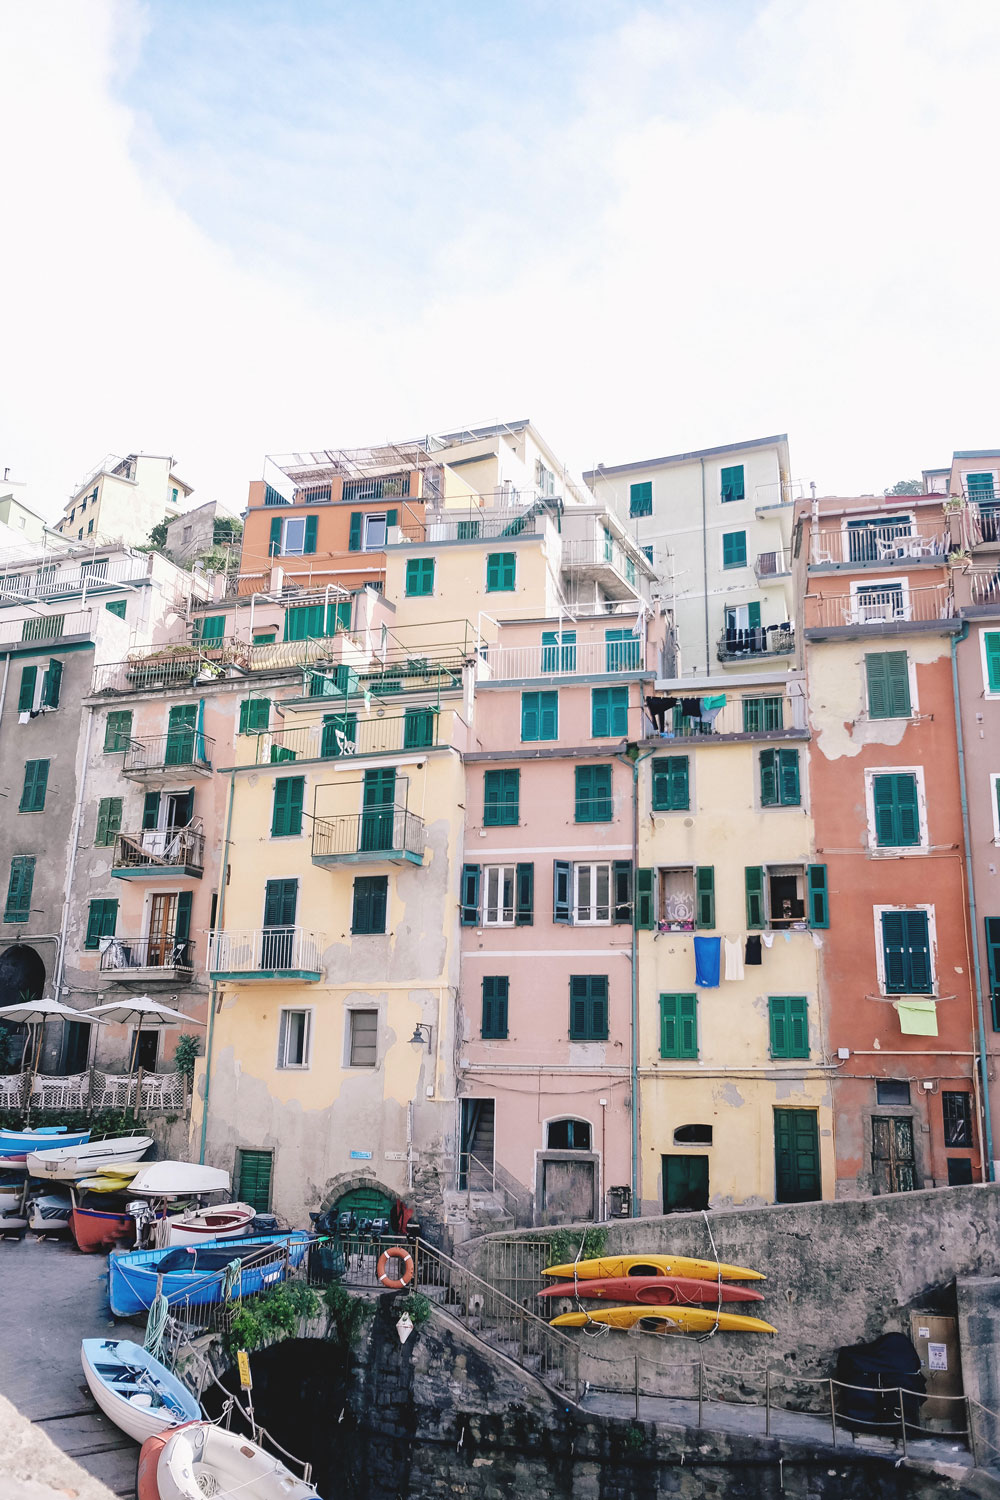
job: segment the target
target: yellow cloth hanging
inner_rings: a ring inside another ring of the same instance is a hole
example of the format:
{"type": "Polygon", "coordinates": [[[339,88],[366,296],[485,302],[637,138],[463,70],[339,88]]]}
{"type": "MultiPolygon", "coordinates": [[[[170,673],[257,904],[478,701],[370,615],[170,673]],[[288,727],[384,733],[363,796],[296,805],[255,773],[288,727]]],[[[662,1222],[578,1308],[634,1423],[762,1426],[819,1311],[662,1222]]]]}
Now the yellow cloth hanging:
{"type": "Polygon", "coordinates": [[[938,1026],[935,1000],[919,1001],[908,1001],[894,1001],[893,1004],[899,1016],[901,1033],[905,1034],[931,1036],[938,1036],[938,1026]]]}

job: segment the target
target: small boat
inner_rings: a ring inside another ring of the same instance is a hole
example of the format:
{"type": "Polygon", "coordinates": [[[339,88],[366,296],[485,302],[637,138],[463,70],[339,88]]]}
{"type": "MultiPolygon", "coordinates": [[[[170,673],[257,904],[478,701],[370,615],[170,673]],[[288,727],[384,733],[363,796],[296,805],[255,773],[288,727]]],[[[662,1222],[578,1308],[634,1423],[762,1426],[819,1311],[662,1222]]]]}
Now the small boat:
{"type": "Polygon", "coordinates": [[[257,1212],[250,1204],[234,1202],[197,1209],[173,1217],[169,1224],[168,1245],[193,1244],[216,1240],[232,1239],[248,1233],[257,1212]]]}
{"type": "Polygon", "coordinates": [[[9,1208],[0,1208],[0,1239],[22,1239],[28,1225],[27,1210],[17,1205],[9,1208]]]}
{"type": "Polygon", "coordinates": [[[29,1228],[43,1234],[65,1233],[69,1231],[69,1222],[72,1205],[68,1194],[53,1194],[38,1194],[29,1201],[29,1228]]]}
{"type": "Polygon", "coordinates": [[[52,1149],[34,1150],[27,1154],[27,1170],[32,1177],[69,1181],[88,1176],[105,1167],[137,1162],[153,1144],[152,1138],[137,1135],[85,1143],[60,1145],[52,1149]]]}
{"type": "Polygon", "coordinates": [[[116,1198],[102,1193],[95,1201],[88,1192],[80,1192],[81,1184],[77,1184],[69,1222],[71,1235],[79,1250],[84,1253],[106,1252],[123,1245],[131,1246],[135,1239],[135,1221],[126,1209],[124,1196],[116,1198]]]}
{"type": "Polygon", "coordinates": [[[237,1241],[207,1242],[190,1246],[114,1252],[109,1258],[109,1299],[112,1313],[119,1318],[140,1315],[149,1310],[162,1277],[160,1289],[169,1304],[208,1305],[222,1300],[226,1267],[236,1259],[243,1263],[236,1293],[249,1294],[284,1280],[286,1261],[295,1268],[303,1261],[310,1236],[301,1230],[288,1233],[243,1238],[237,1241]]]}
{"type": "Polygon", "coordinates": [[[19,1206],[24,1194],[26,1179],[23,1171],[17,1175],[10,1173],[0,1174],[0,1211],[19,1206]]]}
{"type": "Polygon", "coordinates": [[[648,1305],[614,1307],[565,1313],[550,1320],[550,1325],[556,1327],[579,1327],[589,1324],[599,1324],[622,1329],[630,1329],[638,1323],[653,1323],[654,1327],[646,1331],[671,1331],[666,1328],[656,1329],[655,1323],[669,1324],[684,1331],[703,1332],[717,1329],[721,1331],[775,1333],[777,1328],[760,1319],[744,1315],[692,1307],[652,1307],[648,1305]]]}
{"type": "Polygon", "coordinates": [[[76,1187],[82,1190],[102,1194],[120,1193],[131,1190],[131,1178],[124,1175],[95,1175],[77,1179],[76,1187]]]}
{"type": "Polygon", "coordinates": [[[82,1341],[81,1358],[85,1377],[98,1406],[125,1433],[140,1443],[168,1428],[200,1419],[202,1415],[200,1403],[168,1369],[140,1346],[129,1341],[86,1339],[82,1341]]]}
{"type": "Polygon", "coordinates": [[[606,1299],[630,1304],[679,1305],[725,1302],[758,1302],[763,1300],[762,1293],[727,1283],[683,1277],[637,1277],[633,1276],[558,1283],[537,1293],[538,1298],[606,1299]]]}
{"type": "Polygon", "coordinates": [[[195,1163],[164,1160],[145,1164],[132,1180],[132,1191],[137,1195],[168,1198],[186,1197],[230,1190],[230,1175],[222,1170],[195,1163]]]}
{"type": "Polygon", "coordinates": [[[660,1276],[687,1277],[712,1281],[720,1278],[725,1281],[760,1280],[767,1279],[763,1274],[753,1270],[733,1265],[675,1255],[646,1253],[642,1254],[603,1257],[558,1265],[545,1269],[542,1275],[562,1280],[660,1276]]]}
{"type": "Polygon", "coordinates": [[[17,1131],[0,1129],[0,1159],[4,1166],[24,1164],[27,1153],[47,1147],[79,1145],[89,1140],[90,1130],[68,1132],[66,1126],[47,1126],[31,1130],[17,1131]]]}
{"type": "Polygon", "coordinates": [[[278,1459],[250,1439],[206,1421],[196,1421],[146,1440],[141,1450],[137,1478],[137,1500],[204,1500],[204,1496],[239,1496],[241,1500],[319,1500],[317,1488],[297,1476],[278,1459]]]}

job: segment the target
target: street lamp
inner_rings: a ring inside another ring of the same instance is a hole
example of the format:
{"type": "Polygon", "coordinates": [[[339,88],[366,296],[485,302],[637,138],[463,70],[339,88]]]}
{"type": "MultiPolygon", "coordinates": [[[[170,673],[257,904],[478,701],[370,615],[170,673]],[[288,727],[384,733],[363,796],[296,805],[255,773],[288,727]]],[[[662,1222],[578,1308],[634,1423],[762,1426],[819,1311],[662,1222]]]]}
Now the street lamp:
{"type": "Polygon", "coordinates": [[[410,1044],[420,1046],[425,1042],[429,1050],[431,1046],[431,1024],[418,1022],[415,1025],[413,1034],[410,1039],[410,1044]]]}

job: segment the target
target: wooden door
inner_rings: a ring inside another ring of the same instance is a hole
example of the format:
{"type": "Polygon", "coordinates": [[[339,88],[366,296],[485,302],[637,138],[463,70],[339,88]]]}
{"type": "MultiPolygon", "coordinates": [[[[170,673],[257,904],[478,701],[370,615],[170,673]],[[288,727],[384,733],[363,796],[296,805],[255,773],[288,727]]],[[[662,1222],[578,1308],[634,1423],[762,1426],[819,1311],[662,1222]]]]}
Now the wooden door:
{"type": "Polygon", "coordinates": [[[664,1212],[698,1211],[709,1208],[709,1159],[707,1155],[695,1154],[677,1154],[662,1156],[663,1190],[663,1202],[664,1212]]]}
{"type": "Polygon", "coordinates": [[[776,1202],[812,1202],[821,1198],[821,1181],[817,1114],[813,1111],[792,1109],[776,1109],[774,1113],[776,1202]]]}
{"type": "Polygon", "coordinates": [[[371,852],[391,849],[393,845],[393,828],[395,784],[395,767],[366,770],[364,784],[361,841],[360,846],[362,850],[371,852]]]}
{"type": "Polygon", "coordinates": [[[165,967],[168,954],[173,950],[177,905],[177,894],[154,894],[151,904],[147,946],[146,967],[165,967]]]}
{"type": "Polygon", "coordinates": [[[893,1117],[872,1117],[872,1167],[876,1194],[915,1190],[917,1185],[916,1178],[913,1120],[908,1116],[893,1117]]]}

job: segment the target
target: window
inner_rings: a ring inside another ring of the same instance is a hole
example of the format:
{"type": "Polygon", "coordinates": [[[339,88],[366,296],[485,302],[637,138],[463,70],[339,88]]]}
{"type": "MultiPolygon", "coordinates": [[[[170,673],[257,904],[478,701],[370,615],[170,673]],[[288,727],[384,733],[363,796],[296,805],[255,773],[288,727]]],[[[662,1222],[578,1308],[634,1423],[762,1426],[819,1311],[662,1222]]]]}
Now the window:
{"type": "Polygon", "coordinates": [[[19,807],[19,812],[38,812],[44,810],[45,799],[50,762],[46,760],[31,760],[26,762],[23,786],[19,807]]]}
{"type": "Polygon", "coordinates": [[[202,617],[194,622],[193,639],[194,643],[204,643],[221,640],[224,636],[226,619],[225,615],[202,617]]]}
{"type": "Polygon", "coordinates": [[[673,1135],[673,1143],[679,1145],[711,1145],[713,1141],[713,1127],[707,1124],[693,1123],[680,1126],[675,1129],[673,1135]]]}
{"type": "Polygon", "coordinates": [[[349,1065],[353,1067],[369,1067],[373,1068],[377,1066],[377,1043],[378,1013],[374,1010],[351,1010],[349,1014],[349,1065]]]}
{"type": "Polygon", "coordinates": [[[554,691],[543,691],[539,692],[523,692],[521,696],[521,739],[526,742],[544,740],[554,740],[558,738],[558,693],[554,691]]]}
{"type": "Polygon", "coordinates": [[[784,727],[783,709],[785,701],[779,695],[769,697],[746,697],[742,699],[743,733],[757,733],[780,730],[784,727]]]}
{"type": "Polygon", "coordinates": [[[33,665],[22,668],[20,683],[18,703],[18,711],[22,713],[30,711],[37,707],[36,700],[37,667],[33,665]]]}
{"type": "Polygon", "coordinates": [[[427,596],[433,593],[435,562],[434,558],[412,558],[407,560],[405,580],[405,593],[409,596],[427,596]]]}
{"type": "MultiPolygon", "coordinates": [[[[664,867],[659,870],[659,902],[656,925],[671,931],[688,931],[698,928],[714,928],[715,921],[714,867],[664,867]]],[[[654,924],[651,919],[648,924],[651,928],[654,924]]]]}
{"type": "Polygon", "coordinates": [[[240,1150],[238,1154],[237,1181],[237,1196],[239,1201],[247,1203],[259,1212],[268,1212],[271,1203],[270,1193],[273,1162],[273,1153],[269,1151],[240,1150]]]}
{"type": "Polygon", "coordinates": [[[865,664],[869,718],[874,719],[909,717],[911,713],[911,704],[907,653],[903,651],[891,652],[865,653],[865,664]]]}
{"type": "Polygon", "coordinates": [[[542,651],[541,672],[546,673],[572,673],[576,671],[576,652],[577,636],[576,631],[565,630],[542,632],[542,651]]]}
{"type": "Polygon", "coordinates": [[[488,592],[511,591],[515,590],[516,564],[516,554],[512,552],[487,554],[486,588],[488,592]]]}
{"type": "Polygon", "coordinates": [[[807,998],[803,996],[775,996],[768,999],[770,1037],[770,1054],[773,1059],[800,1059],[809,1057],[807,998]]]}
{"type": "Polygon", "coordinates": [[[315,553],[317,542],[317,517],[313,515],[301,517],[290,517],[286,519],[276,516],[271,519],[269,537],[269,555],[297,556],[315,553]]]}
{"type": "Polygon", "coordinates": [[[907,1106],[911,1103],[910,1084],[907,1080],[881,1080],[876,1082],[876,1103],[885,1106],[894,1105],[907,1106]]]}
{"type": "Polygon", "coordinates": [[[882,580],[868,585],[851,584],[852,604],[852,619],[854,623],[876,623],[908,618],[909,610],[909,592],[903,583],[890,580],[882,580]]]}
{"type": "Polygon", "coordinates": [[[481,1032],[483,1039],[506,1039],[508,1035],[508,1018],[509,978],[505,976],[483,976],[482,985],[482,1009],[481,1032]]]}
{"type": "Polygon", "coordinates": [[[606,975],[575,975],[570,977],[570,1041],[608,1040],[608,979],[606,975]]]}
{"type": "Polygon", "coordinates": [[[514,865],[493,865],[484,867],[483,874],[483,919],[484,925],[514,925],[514,905],[516,870],[514,865]]]}
{"type": "Polygon", "coordinates": [[[35,867],[35,856],[19,855],[12,858],[3,920],[7,922],[28,922],[35,867]]]}
{"type": "Polygon", "coordinates": [[[971,1095],[966,1092],[942,1091],[942,1104],[945,1147],[973,1147],[971,1095]]]}
{"type": "Polygon", "coordinates": [[[244,700],[240,703],[239,726],[239,733],[244,735],[267,730],[269,726],[271,699],[262,697],[254,697],[244,700]]]}
{"type": "Polygon", "coordinates": [[[281,1008],[279,1012],[279,1030],[277,1064],[278,1069],[308,1068],[310,1059],[311,1012],[307,1010],[281,1008]]]}
{"type": "Polygon", "coordinates": [[[293,836],[301,834],[305,779],[301,776],[277,778],[274,784],[271,837],[293,836]]]}
{"type": "Polygon", "coordinates": [[[642,665],[642,650],[640,638],[630,629],[619,628],[605,630],[605,670],[610,673],[633,671],[641,670],[642,665]]]}
{"type": "Polygon", "coordinates": [[[744,465],[722,467],[720,476],[721,484],[721,501],[725,503],[745,499],[744,465]]]}
{"type": "Polygon", "coordinates": [[[483,820],[484,826],[516,826],[519,821],[519,769],[486,771],[484,775],[484,803],[483,820]]]}
{"type": "Polygon", "coordinates": [[[603,737],[626,738],[628,733],[628,720],[629,690],[627,685],[592,689],[592,737],[603,737]]]}
{"type": "Polygon", "coordinates": [[[760,782],[762,806],[800,806],[799,757],[796,748],[765,749],[760,752],[760,782]]]}
{"type": "Polygon", "coordinates": [[[98,899],[89,901],[87,929],[84,944],[85,950],[98,950],[102,938],[113,936],[115,931],[117,917],[118,903],[117,899],[98,899]]]}
{"type": "Polygon", "coordinates": [[[422,708],[412,707],[406,709],[404,719],[404,746],[406,750],[430,747],[434,745],[437,716],[437,710],[433,708],[422,708]]]}
{"type": "Polygon", "coordinates": [[[745,567],[747,560],[746,535],[745,531],[724,533],[722,538],[723,546],[723,568],[745,567]]]}
{"type": "Polygon", "coordinates": [[[1000,1030],[1000,917],[985,917],[985,931],[986,951],[992,1007],[993,1030],[1000,1030]]]}
{"type": "Polygon", "coordinates": [[[777,929],[787,928],[797,923],[816,928],[828,928],[829,922],[826,865],[774,865],[746,867],[745,876],[747,926],[752,929],[768,928],[777,929]]]}
{"type": "Polygon", "coordinates": [[[696,1059],[698,1055],[697,1022],[697,997],[693,994],[660,994],[660,1056],[664,1059],[696,1059]]]}
{"type": "Polygon", "coordinates": [[[1000,632],[985,631],[981,634],[984,668],[984,679],[987,691],[991,694],[1000,694],[1000,632]]]}
{"type": "Polygon", "coordinates": [[[94,524],[94,518],[92,517],[88,520],[87,531],[88,536],[93,532],[94,524]]]}
{"type": "Polygon", "coordinates": [[[966,472],[965,477],[967,492],[969,500],[993,499],[995,495],[994,482],[994,474],[990,471],[985,472],[966,472]]]}
{"type": "Polygon", "coordinates": [[[670,756],[666,757],[654,757],[652,761],[652,811],[686,810],[690,809],[689,760],[688,756],[670,756]]]}
{"type": "Polygon", "coordinates": [[[612,774],[611,766],[576,766],[575,771],[575,821],[579,823],[609,822],[613,819],[612,774]]]}
{"type": "Polygon", "coordinates": [[[652,482],[648,481],[630,484],[630,500],[629,511],[630,517],[638,517],[652,515],[652,482]]]}
{"type": "Polygon", "coordinates": [[[546,1128],[546,1149],[551,1150],[561,1150],[590,1152],[592,1148],[592,1131],[590,1122],[576,1119],[550,1121],[546,1128]]]}
{"type": "Polygon", "coordinates": [[[114,843],[115,837],[121,828],[123,801],[121,797],[108,797],[100,800],[99,804],[94,842],[95,846],[108,846],[114,843]]]}
{"type": "Polygon", "coordinates": [[[284,640],[316,639],[334,635],[341,624],[341,605],[330,602],[325,606],[321,603],[305,606],[291,607],[286,609],[284,623],[284,640]]]}
{"type": "Polygon", "coordinates": [[[893,910],[881,912],[881,933],[884,987],[887,994],[930,994],[933,990],[933,978],[931,969],[928,913],[922,910],[893,910]]]}
{"type": "Polygon", "coordinates": [[[653,563],[653,545],[642,545],[640,550],[647,561],[652,565],[653,563]]]}
{"type": "Polygon", "coordinates": [[[383,934],[386,930],[388,876],[360,876],[355,878],[353,894],[353,911],[351,931],[355,934],[383,934]]]}
{"type": "Polygon", "coordinates": [[[320,754],[324,759],[354,753],[357,739],[357,713],[343,713],[324,715],[321,737],[320,754]]]}
{"type": "Polygon", "coordinates": [[[611,866],[607,863],[578,863],[573,866],[574,880],[574,919],[576,923],[589,925],[610,923],[611,917],[611,866]]]}
{"type": "Polygon", "coordinates": [[[274,644],[277,637],[276,627],[253,633],[252,642],[254,645],[267,644],[274,644]]]}
{"type": "Polygon", "coordinates": [[[106,611],[121,619],[126,619],[127,601],[122,600],[108,602],[105,606],[106,611]]]}
{"type": "Polygon", "coordinates": [[[873,832],[876,846],[896,848],[918,846],[921,842],[921,822],[919,809],[917,776],[913,772],[870,775],[873,832]]]}

